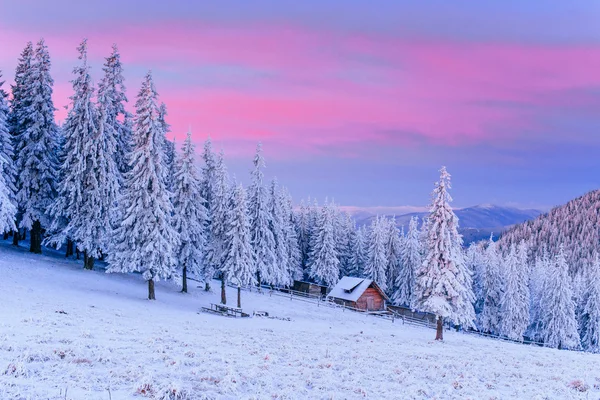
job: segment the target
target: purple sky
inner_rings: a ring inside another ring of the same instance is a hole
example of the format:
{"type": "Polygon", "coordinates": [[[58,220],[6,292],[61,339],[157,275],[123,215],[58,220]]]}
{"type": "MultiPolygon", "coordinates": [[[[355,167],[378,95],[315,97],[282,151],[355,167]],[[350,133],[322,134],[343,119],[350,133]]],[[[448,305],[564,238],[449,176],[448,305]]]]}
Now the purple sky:
{"type": "Polygon", "coordinates": [[[560,204],[600,185],[600,3],[591,1],[438,1],[416,2],[390,1],[229,1],[225,7],[209,1],[108,1],[96,2],[0,0],[0,68],[10,82],[18,56],[27,41],[45,37],[51,51],[58,118],[64,118],[64,107],[71,92],[70,73],[77,60],[76,45],[87,36],[95,81],[99,81],[100,67],[113,42],[119,45],[126,72],[129,99],[133,100],[145,71],[152,69],[161,99],[167,103],[173,133],[181,139],[190,125],[198,144],[209,134],[226,153],[230,171],[246,182],[256,141],[262,140],[268,164],[267,177],[276,175],[281,183],[289,187],[295,198],[330,196],[343,205],[370,206],[425,205],[440,166],[446,164],[454,179],[453,197],[457,206],[491,203],[529,207],[545,207],[560,204]]]}

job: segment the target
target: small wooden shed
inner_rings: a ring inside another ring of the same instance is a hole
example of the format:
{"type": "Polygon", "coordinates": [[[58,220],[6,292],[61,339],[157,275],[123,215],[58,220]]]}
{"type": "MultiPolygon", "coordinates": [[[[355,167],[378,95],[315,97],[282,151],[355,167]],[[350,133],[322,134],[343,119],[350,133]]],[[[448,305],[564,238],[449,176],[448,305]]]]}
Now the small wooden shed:
{"type": "Polygon", "coordinates": [[[327,286],[320,285],[315,283],[308,282],[295,280],[293,286],[293,290],[297,292],[305,293],[308,295],[321,296],[325,296],[327,293],[327,286]]]}
{"type": "Polygon", "coordinates": [[[361,310],[368,311],[384,311],[390,300],[377,284],[377,283],[370,279],[351,277],[343,277],[331,290],[327,297],[336,303],[361,310]]]}

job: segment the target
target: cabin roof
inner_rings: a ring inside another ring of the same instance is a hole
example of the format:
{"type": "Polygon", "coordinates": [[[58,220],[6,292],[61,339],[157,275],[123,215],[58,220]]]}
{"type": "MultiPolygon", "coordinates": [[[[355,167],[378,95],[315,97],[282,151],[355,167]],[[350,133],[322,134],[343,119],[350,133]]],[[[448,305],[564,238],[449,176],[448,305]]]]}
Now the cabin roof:
{"type": "Polygon", "coordinates": [[[345,276],[341,278],[339,282],[334,286],[328,295],[329,297],[352,302],[356,302],[360,297],[371,285],[381,294],[384,299],[389,300],[385,294],[374,281],[370,279],[345,276]]]}

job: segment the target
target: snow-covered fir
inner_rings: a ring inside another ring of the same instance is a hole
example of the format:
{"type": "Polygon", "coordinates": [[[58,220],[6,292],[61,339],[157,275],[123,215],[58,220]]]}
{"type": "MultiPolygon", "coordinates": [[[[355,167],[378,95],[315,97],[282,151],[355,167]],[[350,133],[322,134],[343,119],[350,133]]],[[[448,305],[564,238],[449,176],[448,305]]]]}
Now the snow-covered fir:
{"type": "Polygon", "coordinates": [[[187,292],[187,278],[189,273],[197,277],[202,277],[202,262],[206,244],[206,229],[208,216],[205,206],[205,200],[201,195],[199,178],[195,163],[195,154],[190,131],[188,132],[179,154],[176,158],[175,174],[173,178],[173,193],[172,198],[174,215],[173,219],[175,229],[178,235],[178,245],[175,256],[178,270],[181,274],[182,282],[182,292],[187,292]]]}
{"type": "Polygon", "coordinates": [[[387,272],[388,268],[387,249],[388,223],[384,218],[378,217],[372,221],[369,231],[369,236],[367,245],[366,260],[363,275],[368,278],[376,282],[383,291],[387,291],[387,272]]]}
{"type": "Polygon", "coordinates": [[[392,299],[395,304],[411,307],[414,302],[414,292],[416,271],[420,268],[422,260],[421,249],[421,244],[419,240],[418,217],[414,216],[410,221],[407,234],[403,243],[401,256],[399,266],[400,264],[399,272],[395,284],[395,291],[392,299]]]}
{"type": "Polygon", "coordinates": [[[336,248],[335,231],[335,210],[334,205],[326,201],[323,207],[321,207],[318,218],[315,222],[312,234],[311,247],[311,252],[309,258],[309,275],[319,283],[331,286],[335,285],[339,279],[339,266],[340,264],[336,248]]]}
{"type": "Polygon", "coordinates": [[[415,308],[435,314],[438,318],[438,331],[435,339],[442,339],[442,320],[446,319],[455,323],[471,327],[475,318],[473,306],[474,298],[470,274],[466,266],[462,249],[462,239],[458,232],[458,220],[450,205],[452,199],[448,191],[451,187],[450,180],[450,175],[443,166],[440,172],[440,178],[432,194],[432,204],[426,226],[426,241],[424,245],[425,257],[421,266],[416,273],[415,298],[415,308]]]}
{"type": "Polygon", "coordinates": [[[134,133],[135,144],[131,156],[131,169],[125,175],[123,194],[119,200],[121,223],[115,231],[113,239],[114,246],[109,259],[110,266],[107,271],[124,273],[138,271],[143,273],[143,277],[148,283],[148,299],[155,299],[154,282],[173,276],[175,264],[174,254],[177,243],[177,234],[172,225],[172,207],[169,192],[166,187],[163,157],[164,157],[164,127],[160,120],[160,112],[157,102],[158,95],[154,86],[152,76],[149,72],[144,79],[136,101],[136,119],[134,133]]]}

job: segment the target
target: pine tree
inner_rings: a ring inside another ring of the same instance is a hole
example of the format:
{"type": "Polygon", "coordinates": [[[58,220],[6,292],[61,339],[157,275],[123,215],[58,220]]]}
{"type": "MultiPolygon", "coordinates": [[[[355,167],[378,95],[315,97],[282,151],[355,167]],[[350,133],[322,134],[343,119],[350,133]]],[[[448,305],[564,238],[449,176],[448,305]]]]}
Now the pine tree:
{"type": "Polygon", "coordinates": [[[483,262],[485,266],[485,274],[483,278],[483,306],[480,318],[480,324],[482,331],[494,334],[500,334],[501,330],[501,303],[503,295],[502,286],[501,266],[505,266],[498,252],[496,244],[490,235],[489,242],[484,254],[483,262]]]}
{"type": "Polygon", "coordinates": [[[403,239],[396,225],[396,219],[395,216],[390,220],[384,220],[387,226],[385,235],[386,237],[386,254],[387,264],[386,268],[387,286],[387,291],[391,294],[395,293],[396,289],[396,282],[399,275],[400,274],[403,243],[403,239]]]}
{"type": "Polygon", "coordinates": [[[473,281],[473,292],[475,296],[475,300],[474,309],[477,316],[480,317],[483,309],[484,299],[485,264],[484,259],[484,246],[482,241],[480,242],[474,242],[470,244],[466,252],[465,261],[469,270],[472,271],[473,281]]]}
{"type": "Polygon", "coordinates": [[[268,199],[269,225],[275,245],[274,250],[274,263],[272,267],[272,274],[269,281],[270,284],[278,286],[288,286],[293,283],[288,270],[289,263],[288,256],[289,256],[288,241],[285,232],[285,219],[283,206],[277,180],[273,179],[271,183],[268,199]]]}
{"type": "Polygon", "coordinates": [[[54,107],[52,99],[52,92],[53,80],[50,75],[50,59],[46,44],[42,38],[37,44],[33,58],[30,63],[29,71],[24,71],[16,84],[21,97],[15,117],[19,120],[17,128],[16,170],[18,171],[16,200],[22,215],[19,227],[31,230],[30,252],[41,253],[42,235],[42,225],[47,226],[49,219],[46,211],[52,203],[56,193],[57,149],[58,128],[54,120],[54,107]]]}
{"type": "Polygon", "coordinates": [[[263,183],[263,170],[265,163],[262,154],[262,146],[259,142],[254,160],[254,168],[252,172],[252,181],[249,191],[249,207],[251,231],[251,240],[257,273],[257,280],[259,285],[264,282],[271,283],[274,273],[274,268],[276,260],[274,252],[275,246],[275,240],[272,232],[270,228],[270,216],[268,210],[268,201],[267,192],[263,183]]]}
{"type": "Polygon", "coordinates": [[[473,303],[474,299],[469,271],[464,262],[462,251],[462,239],[458,232],[458,221],[450,205],[452,199],[447,190],[451,188],[450,181],[450,175],[443,166],[440,172],[440,178],[432,195],[432,204],[427,222],[427,233],[425,245],[425,258],[416,275],[415,308],[419,310],[434,313],[437,317],[437,325],[436,340],[443,340],[443,319],[447,318],[457,324],[473,325],[474,315],[473,303]]]}
{"type": "Polygon", "coordinates": [[[121,184],[123,180],[123,176],[129,169],[129,158],[133,144],[132,139],[131,116],[125,109],[125,103],[127,103],[126,90],[124,83],[123,70],[120,58],[120,54],[116,45],[113,45],[111,55],[105,59],[103,69],[104,75],[99,84],[98,93],[98,106],[99,112],[103,118],[104,129],[107,131],[106,135],[112,134],[112,138],[108,136],[104,139],[109,146],[114,146],[114,159],[119,172],[119,183],[121,184]]]}
{"type": "Polygon", "coordinates": [[[310,206],[304,203],[304,200],[302,200],[300,205],[299,210],[296,215],[297,224],[298,238],[301,254],[302,267],[304,279],[308,273],[308,266],[310,241],[309,210],[310,206]]]}
{"type": "Polygon", "coordinates": [[[582,345],[585,350],[595,353],[600,353],[600,260],[596,254],[592,267],[589,272],[586,290],[586,300],[583,311],[581,321],[582,341],[582,345]]]}
{"type": "MultiPolygon", "coordinates": [[[[88,263],[88,250],[98,252],[87,248],[91,241],[97,241],[107,236],[107,231],[97,232],[95,228],[87,232],[87,228],[96,227],[97,221],[87,219],[96,217],[93,214],[99,211],[89,200],[95,200],[95,196],[104,194],[96,193],[92,194],[88,191],[95,191],[97,183],[94,174],[97,161],[94,147],[97,143],[98,119],[97,111],[92,102],[93,88],[87,60],[87,41],[83,40],[77,48],[81,65],[73,69],[75,78],[71,81],[74,93],[70,98],[72,102],[67,119],[63,128],[64,142],[60,159],[59,181],[57,187],[57,195],[49,209],[49,214],[52,220],[49,230],[51,234],[44,242],[54,244],[60,247],[67,238],[76,241],[80,250],[86,251],[85,264],[85,269],[91,269],[92,265],[88,263]],[[87,187],[90,183],[94,187],[87,187]]],[[[105,221],[100,221],[103,227],[105,221]]]]}
{"type": "Polygon", "coordinates": [[[157,103],[157,95],[150,71],[145,77],[136,102],[136,117],[134,134],[135,144],[131,159],[131,169],[125,176],[123,193],[119,201],[122,218],[120,226],[115,230],[113,242],[115,245],[109,261],[110,265],[107,272],[129,272],[140,271],[148,282],[149,299],[155,300],[154,281],[163,278],[170,278],[174,271],[174,246],[177,242],[177,235],[172,226],[172,207],[164,179],[163,146],[163,127],[159,120],[159,109],[157,103]]]}
{"type": "Polygon", "coordinates": [[[378,284],[382,291],[387,291],[387,282],[386,271],[388,263],[386,251],[387,231],[387,224],[385,219],[377,217],[371,223],[367,248],[367,254],[364,272],[365,277],[374,281],[378,284]]]}
{"type": "Polygon", "coordinates": [[[232,282],[238,285],[237,307],[241,308],[241,287],[255,283],[255,273],[253,255],[250,240],[250,225],[248,219],[247,205],[245,191],[240,183],[233,189],[231,201],[232,207],[228,214],[224,244],[224,250],[222,270],[224,277],[224,281],[232,282]]]}
{"type": "Polygon", "coordinates": [[[420,266],[422,258],[421,253],[421,245],[419,239],[420,236],[418,228],[418,217],[414,216],[410,220],[408,232],[402,250],[400,261],[400,269],[395,284],[396,290],[393,296],[393,300],[395,304],[411,307],[414,301],[415,276],[416,272],[420,266]]]}
{"type": "MultiPolygon", "coordinates": [[[[205,259],[204,279],[207,283],[212,279],[217,271],[221,271],[222,267],[227,218],[229,211],[229,183],[227,171],[224,161],[224,153],[221,151],[216,161],[215,166],[213,180],[213,190],[211,199],[210,216],[211,220],[210,225],[210,232],[205,259]]],[[[221,273],[221,302],[226,305],[225,280],[221,273]]]]}
{"type": "MultiPolygon", "coordinates": [[[[9,121],[8,123],[9,111],[7,100],[8,96],[2,88],[4,82],[0,80],[0,233],[15,229],[14,218],[15,220],[16,208],[14,202],[14,179],[15,173],[14,168],[12,143],[9,131],[9,121]]],[[[0,79],[2,75],[0,71],[0,79]]]]}
{"type": "Polygon", "coordinates": [[[550,270],[545,282],[541,304],[541,337],[545,345],[556,348],[575,349],[579,348],[579,337],[575,315],[575,304],[573,300],[573,296],[564,249],[561,245],[550,270]]]}
{"type": "Polygon", "coordinates": [[[339,262],[334,234],[335,215],[333,207],[327,202],[321,209],[318,219],[315,224],[313,235],[314,240],[312,241],[309,265],[310,277],[319,283],[329,286],[335,285],[339,280],[339,262]]]}
{"type": "Polygon", "coordinates": [[[523,280],[521,270],[526,267],[522,262],[521,256],[517,251],[516,247],[512,244],[509,254],[504,262],[505,274],[505,281],[500,306],[500,313],[502,316],[500,323],[500,333],[505,336],[511,339],[521,341],[523,340],[523,336],[529,324],[529,297],[527,285],[527,280],[523,280]]]}
{"type": "Polygon", "coordinates": [[[361,226],[357,230],[352,243],[352,255],[350,263],[350,267],[348,272],[348,276],[355,277],[359,277],[363,276],[363,272],[365,267],[366,261],[366,257],[367,235],[365,227],[361,226]]]}
{"type": "Polygon", "coordinates": [[[293,205],[291,195],[284,189],[280,191],[280,201],[282,205],[283,215],[283,232],[287,245],[287,265],[286,267],[288,275],[293,283],[294,280],[303,280],[302,257],[300,245],[297,232],[297,223],[295,219],[296,216],[293,211],[293,205]]]}
{"type": "Polygon", "coordinates": [[[195,154],[189,131],[181,149],[181,154],[177,159],[173,187],[174,225],[179,237],[179,244],[176,256],[178,269],[182,272],[182,292],[187,293],[187,278],[189,272],[199,277],[202,273],[202,260],[206,243],[205,237],[206,233],[207,213],[205,206],[205,202],[200,193],[200,183],[195,164],[195,154]]]}
{"type": "MultiPolygon", "coordinates": [[[[215,155],[212,149],[212,142],[210,137],[208,137],[204,144],[202,156],[203,164],[201,172],[200,187],[200,195],[204,201],[204,206],[207,213],[207,217],[205,231],[205,236],[207,248],[210,247],[211,239],[212,201],[215,184],[215,174],[216,162],[215,155]]],[[[214,271],[208,262],[203,262],[203,268],[202,275],[205,281],[205,290],[210,291],[210,283],[214,275],[214,271]]]]}

